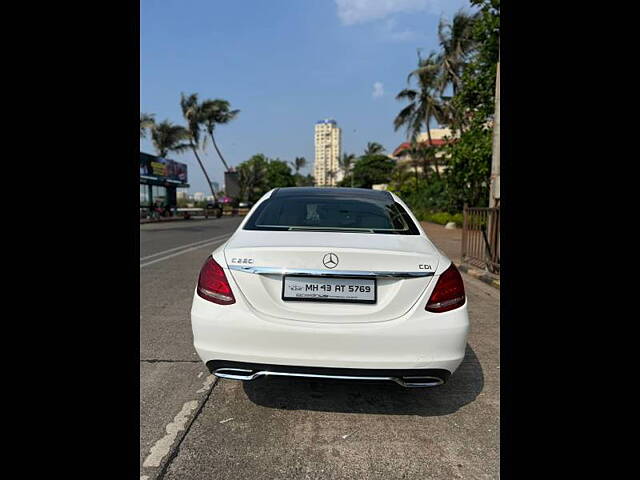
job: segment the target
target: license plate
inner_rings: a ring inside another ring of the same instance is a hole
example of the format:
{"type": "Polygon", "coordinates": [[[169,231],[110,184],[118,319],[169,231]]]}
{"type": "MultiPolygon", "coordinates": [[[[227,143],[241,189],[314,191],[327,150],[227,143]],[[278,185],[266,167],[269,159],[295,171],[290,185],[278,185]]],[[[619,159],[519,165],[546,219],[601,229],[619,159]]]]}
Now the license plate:
{"type": "Polygon", "coordinates": [[[293,276],[284,276],[283,283],[282,299],[285,301],[310,301],[331,302],[376,303],[377,298],[376,279],[353,278],[337,277],[315,277],[293,276]]]}

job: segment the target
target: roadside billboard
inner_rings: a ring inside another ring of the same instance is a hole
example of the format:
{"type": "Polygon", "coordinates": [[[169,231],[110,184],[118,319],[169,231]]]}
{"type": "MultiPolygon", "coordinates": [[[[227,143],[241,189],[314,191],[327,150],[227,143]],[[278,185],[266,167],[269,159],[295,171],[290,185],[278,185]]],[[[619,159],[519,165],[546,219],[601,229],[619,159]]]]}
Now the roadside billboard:
{"type": "Polygon", "coordinates": [[[154,156],[140,152],[140,176],[159,180],[163,181],[167,180],[182,183],[187,183],[187,165],[173,160],[154,156]]]}

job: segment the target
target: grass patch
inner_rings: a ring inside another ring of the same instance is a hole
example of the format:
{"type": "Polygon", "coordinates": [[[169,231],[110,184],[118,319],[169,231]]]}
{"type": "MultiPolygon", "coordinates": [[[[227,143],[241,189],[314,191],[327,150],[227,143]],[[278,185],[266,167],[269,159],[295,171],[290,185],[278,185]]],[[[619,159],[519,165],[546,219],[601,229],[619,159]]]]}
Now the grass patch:
{"type": "Polygon", "coordinates": [[[463,222],[464,218],[462,213],[457,213],[453,214],[446,212],[432,212],[424,210],[420,211],[415,212],[417,217],[420,221],[426,221],[442,225],[445,225],[450,222],[454,222],[456,226],[460,228],[463,226],[463,222]]]}

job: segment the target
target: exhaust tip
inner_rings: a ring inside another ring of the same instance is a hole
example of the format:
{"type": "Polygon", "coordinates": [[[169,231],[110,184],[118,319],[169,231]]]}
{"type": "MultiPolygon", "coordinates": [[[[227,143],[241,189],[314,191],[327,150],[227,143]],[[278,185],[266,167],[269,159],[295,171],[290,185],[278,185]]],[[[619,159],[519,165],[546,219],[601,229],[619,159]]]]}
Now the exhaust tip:
{"type": "Polygon", "coordinates": [[[403,386],[408,388],[431,387],[441,385],[445,383],[444,379],[439,377],[431,376],[405,376],[401,378],[399,383],[403,386]]]}
{"type": "Polygon", "coordinates": [[[256,377],[260,376],[260,372],[255,372],[252,370],[225,367],[217,369],[213,372],[216,377],[221,378],[246,381],[255,379],[256,377]]]}

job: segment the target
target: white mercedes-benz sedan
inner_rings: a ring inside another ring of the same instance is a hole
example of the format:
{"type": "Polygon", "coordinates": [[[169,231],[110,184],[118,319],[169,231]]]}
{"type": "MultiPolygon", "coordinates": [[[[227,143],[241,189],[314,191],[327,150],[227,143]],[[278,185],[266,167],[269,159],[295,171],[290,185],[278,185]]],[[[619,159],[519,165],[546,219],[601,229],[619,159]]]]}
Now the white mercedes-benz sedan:
{"type": "Polygon", "coordinates": [[[461,276],[454,264],[431,242],[408,207],[394,193],[364,189],[296,187],[275,189],[267,193],[257,202],[232,236],[209,256],[201,269],[192,304],[191,317],[195,348],[210,372],[224,379],[251,380],[265,375],[395,382],[405,387],[426,387],[443,384],[463,361],[469,324],[466,298],[461,276]]]}

